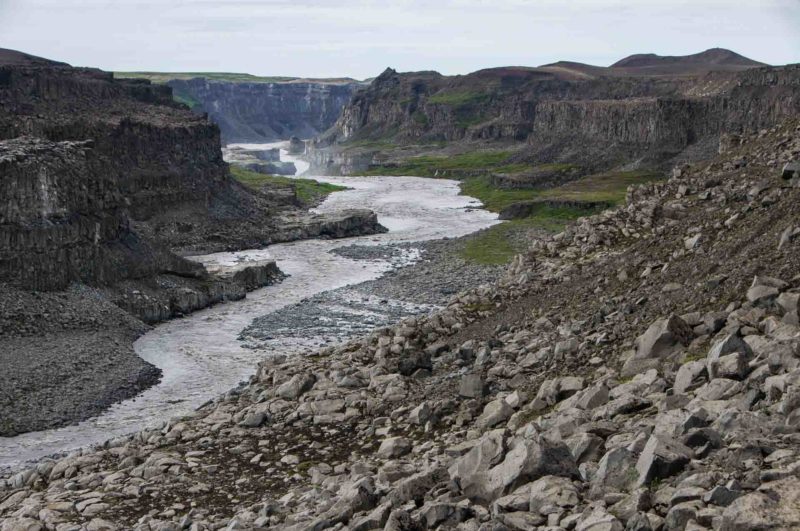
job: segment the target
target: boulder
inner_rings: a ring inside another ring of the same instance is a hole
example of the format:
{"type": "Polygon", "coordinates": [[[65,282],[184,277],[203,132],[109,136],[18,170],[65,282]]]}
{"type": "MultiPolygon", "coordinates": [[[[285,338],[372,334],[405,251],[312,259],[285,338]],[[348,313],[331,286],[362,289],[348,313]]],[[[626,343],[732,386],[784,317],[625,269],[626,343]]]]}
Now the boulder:
{"type": "Polygon", "coordinates": [[[563,508],[574,507],[579,504],[580,498],[577,489],[569,479],[563,477],[547,475],[535,481],[529,485],[529,512],[536,513],[546,514],[554,506],[563,508]]]}
{"type": "Polygon", "coordinates": [[[498,399],[490,402],[486,405],[482,413],[476,422],[478,427],[482,429],[491,428],[508,420],[514,414],[514,409],[503,399],[498,399]]]}
{"type": "Polygon", "coordinates": [[[673,386],[674,393],[679,394],[683,394],[692,389],[697,385],[698,381],[706,372],[706,362],[697,360],[689,362],[682,365],[677,372],[673,386]]]}
{"type": "Polygon", "coordinates": [[[462,375],[459,386],[459,395],[468,398],[479,398],[484,397],[487,391],[485,382],[483,376],[479,373],[471,373],[462,375]]]}
{"type": "Polygon", "coordinates": [[[288,400],[294,400],[310,389],[316,381],[314,374],[295,374],[289,381],[285,382],[278,387],[276,391],[277,395],[288,400]]]}
{"type": "Polygon", "coordinates": [[[726,531],[778,530],[800,529],[800,486],[794,477],[762,484],[758,491],[747,494],[736,499],[725,509],[722,515],[722,528],[726,531]]]}
{"type": "Polygon", "coordinates": [[[800,177],[800,161],[793,161],[785,164],[782,169],[781,174],[782,178],[788,180],[795,178],[800,177]]]}
{"type": "Polygon", "coordinates": [[[511,441],[502,461],[493,466],[491,464],[498,456],[496,442],[483,441],[464,456],[454,462],[449,469],[451,478],[457,481],[463,493],[473,501],[490,502],[521,485],[547,475],[559,476],[572,478],[578,476],[577,465],[564,442],[553,440],[536,433],[529,433],[515,438],[511,441]]]}
{"type": "Polygon", "coordinates": [[[392,437],[383,440],[377,452],[380,457],[391,458],[400,457],[410,452],[412,448],[412,444],[408,439],[401,437],[392,437]]]}
{"type": "Polygon", "coordinates": [[[734,334],[729,334],[722,339],[716,342],[707,355],[706,366],[710,378],[733,378],[740,379],[747,373],[747,359],[753,355],[751,348],[742,338],[734,334]]]}
{"type": "Polygon", "coordinates": [[[635,342],[635,359],[664,359],[682,347],[688,345],[694,335],[691,329],[680,317],[672,314],[669,318],[657,320],[648,328],[646,332],[637,338],[635,342]]]}
{"type": "Polygon", "coordinates": [[[637,485],[646,485],[654,480],[671,476],[681,471],[685,465],[689,463],[693,455],[692,450],[681,443],[662,434],[654,433],[648,440],[638,460],[636,467],[638,474],[637,485]]]}

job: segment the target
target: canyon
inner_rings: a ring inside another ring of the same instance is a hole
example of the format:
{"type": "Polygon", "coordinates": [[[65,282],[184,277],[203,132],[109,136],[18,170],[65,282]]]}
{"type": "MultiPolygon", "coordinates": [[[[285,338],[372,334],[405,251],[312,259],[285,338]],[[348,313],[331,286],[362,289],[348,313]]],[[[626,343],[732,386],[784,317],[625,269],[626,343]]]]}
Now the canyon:
{"type": "MultiPolygon", "coordinates": [[[[422,155],[446,157],[476,150],[508,152],[492,164],[497,167],[516,166],[509,173],[519,173],[522,180],[540,165],[567,163],[579,167],[573,178],[619,167],[666,169],[677,163],[714,155],[722,133],[736,134],[762,129],[798,112],[797,88],[800,78],[798,66],[770,67],[725,50],[715,49],[686,57],[633,56],[606,68],[565,61],[535,68],[523,67],[492,68],[461,76],[444,76],[434,72],[399,73],[389,68],[347,105],[335,125],[312,145],[313,168],[329,173],[377,172],[403,165],[422,155]]],[[[486,174],[495,171],[491,164],[476,168],[486,174]]],[[[464,176],[470,172],[450,171],[447,175],[464,176]]]]}
{"type": "Polygon", "coordinates": [[[175,99],[188,105],[197,113],[206,113],[220,129],[223,143],[261,143],[287,140],[291,137],[309,139],[329,129],[339,117],[342,108],[349,102],[352,95],[367,84],[349,78],[335,79],[310,79],[283,77],[261,77],[244,74],[182,74],[134,72],[114,74],[118,77],[145,78],[172,88],[175,99]]]}
{"type": "Polygon", "coordinates": [[[387,71],[343,100],[334,124],[327,106],[282,104],[301,130],[273,117],[276,80],[230,79],[134,80],[0,49],[0,365],[0,437],[0,454],[0,531],[287,529],[522,531],[704,531],[786,530],[800,528],[800,209],[800,65],[767,66],[720,48],[689,56],[632,55],[606,68],[565,61],[539,67],[499,67],[461,76],[387,71]],[[279,155],[340,191],[304,203],[297,191],[310,183],[229,167],[222,158],[251,165],[279,155]],[[235,125],[209,113],[219,126],[184,105],[190,85],[211,102],[227,98],[228,116],[254,112],[235,125]],[[266,145],[266,141],[319,132],[301,155],[298,141],[266,145]]]}
{"type": "Polygon", "coordinates": [[[118,399],[130,397],[158,380],[158,371],[134,355],[130,345],[149,325],[223,301],[241,299],[248,290],[278,281],[283,276],[273,263],[256,264],[224,277],[212,275],[199,264],[185,258],[187,254],[256,247],[311,237],[339,237],[382,232],[374,213],[362,209],[315,216],[293,203],[249,189],[233,179],[222,157],[218,126],[173,101],[171,89],[141,80],[115,80],[111,74],[94,69],[78,68],[4,49],[0,57],[0,158],[3,205],[0,211],[1,351],[4,357],[2,435],[40,429],[91,416],[118,399]],[[95,358],[105,361],[108,376],[101,386],[78,384],[88,377],[78,360],[90,363],[95,358]],[[66,355],[54,358],[54,347],[63,348],[66,355]]]}

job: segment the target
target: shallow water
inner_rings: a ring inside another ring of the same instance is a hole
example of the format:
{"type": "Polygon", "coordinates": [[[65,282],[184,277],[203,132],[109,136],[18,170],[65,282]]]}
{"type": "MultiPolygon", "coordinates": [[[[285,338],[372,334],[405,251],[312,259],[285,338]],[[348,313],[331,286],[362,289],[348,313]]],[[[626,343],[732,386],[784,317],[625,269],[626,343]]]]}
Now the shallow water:
{"type": "MultiPolygon", "coordinates": [[[[320,338],[288,338],[270,342],[268,348],[245,348],[236,337],[254,319],[321,292],[377,278],[392,267],[388,260],[356,261],[327,251],[356,243],[367,245],[420,241],[465,235],[496,223],[496,215],[477,209],[475,200],[458,194],[458,182],[411,177],[313,177],[320,180],[346,186],[350,189],[330,195],[317,210],[327,212],[350,208],[370,208],[377,212],[380,222],[390,230],[385,234],[337,240],[311,240],[274,245],[265,249],[192,257],[212,268],[223,268],[241,262],[274,259],[289,277],[281,283],[251,292],[244,301],[225,303],[157,326],[138,340],[133,347],[140,356],[163,370],[163,381],[133,399],[116,404],[99,416],[76,425],[0,439],[0,467],[13,467],[29,460],[95,444],[160,423],[174,416],[188,413],[208,400],[230,389],[253,374],[259,359],[276,354],[292,354],[320,346],[320,338]]],[[[407,254],[407,261],[413,261],[417,255],[412,251],[407,254]]]]}

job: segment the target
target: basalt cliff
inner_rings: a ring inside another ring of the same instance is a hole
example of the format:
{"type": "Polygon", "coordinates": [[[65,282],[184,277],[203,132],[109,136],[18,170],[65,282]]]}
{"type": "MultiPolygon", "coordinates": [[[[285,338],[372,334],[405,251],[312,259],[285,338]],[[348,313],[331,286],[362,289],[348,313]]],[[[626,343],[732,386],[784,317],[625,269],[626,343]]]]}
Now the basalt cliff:
{"type": "Polygon", "coordinates": [[[190,79],[173,79],[166,82],[183,100],[191,103],[196,111],[205,112],[219,126],[224,143],[248,142],[259,143],[288,139],[292,137],[311,138],[320,134],[332,126],[351,97],[364,84],[353,80],[307,80],[301,79],[272,82],[227,81],[198,77],[190,79]]]}
{"type": "Polygon", "coordinates": [[[434,72],[397,73],[389,68],[355,96],[345,108],[336,124],[316,141],[312,153],[316,167],[348,173],[368,170],[372,166],[391,165],[421,153],[435,153],[430,144],[438,145],[444,155],[479,149],[505,149],[513,152],[503,163],[553,164],[566,163],[580,165],[583,174],[629,164],[663,168],[681,159],[691,160],[714,153],[721,134],[749,132],[772,125],[782,118],[800,113],[797,88],[800,84],[800,66],[769,67],[725,50],[715,49],[687,57],[633,56],[606,68],[571,62],[561,62],[536,68],[518,67],[493,68],[462,76],[444,76],[434,72]]]}
{"type": "Polygon", "coordinates": [[[244,298],[246,291],[279,280],[282,276],[273,262],[222,276],[211,275],[200,265],[180,256],[187,253],[266,246],[271,243],[310,237],[347,236],[381,230],[372,211],[353,211],[330,217],[310,215],[290,201],[244,187],[233,179],[221,156],[219,127],[174,102],[170,88],[139,80],[115,80],[111,74],[94,69],[78,68],[8,50],[0,50],[0,325],[0,356],[4,369],[0,378],[0,435],[38,429],[89,416],[115,400],[130,396],[157,378],[157,371],[132,354],[131,343],[147,326],[224,300],[244,298]],[[94,385],[105,364],[109,366],[101,386],[94,385]],[[47,415],[25,413],[28,406],[47,415]]]}

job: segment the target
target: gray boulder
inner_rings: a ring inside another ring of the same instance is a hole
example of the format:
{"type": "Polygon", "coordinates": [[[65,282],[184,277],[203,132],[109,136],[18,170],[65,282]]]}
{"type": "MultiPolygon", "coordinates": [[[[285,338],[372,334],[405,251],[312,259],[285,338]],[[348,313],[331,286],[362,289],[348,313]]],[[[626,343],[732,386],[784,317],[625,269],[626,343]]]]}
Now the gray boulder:
{"type": "Polygon", "coordinates": [[[693,455],[692,450],[681,443],[662,434],[654,433],[648,440],[638,460],[636,467],[638,474],[637,485],[646,485],[654,480],[671,476],[681,471],[685,465],[689,463],[693,455]]]}
{"type": "Polygon", "coordinates": [[[734,334],[730,334],[715,343],[707,355],[706,366],[708,372],[711,379],[718,378],[731,378],[740,379],[747,373],[747,359],[753,355],[751,348],[742,338],[734,334]]]}
{"type": "Polygon", "coordinates": [[[658,320],[651,325],[644,334],[638,337],[635,342],[635,359],[664,359],[680,348],[689,344],[693,336],[691,328],[679,317],[674,314],[667,318],[658,320]]]}

